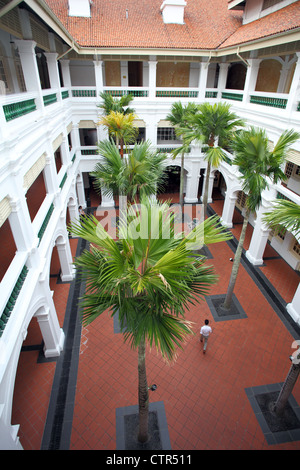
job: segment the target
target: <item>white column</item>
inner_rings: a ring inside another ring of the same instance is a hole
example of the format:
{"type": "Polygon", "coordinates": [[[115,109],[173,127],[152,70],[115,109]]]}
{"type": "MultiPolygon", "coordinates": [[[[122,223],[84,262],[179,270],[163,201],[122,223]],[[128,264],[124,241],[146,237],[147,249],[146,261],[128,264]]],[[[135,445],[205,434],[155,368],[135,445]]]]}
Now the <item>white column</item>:
{"type": "Polygon", "coordinates": [[[287,304],[287,306],[286,308],[288,313],[290,314],[294,321],[300,325],[300,282],[295,293],[295,294],[291,303],[287,304]]]}
{"type": "Polygon", "coordinates": [[[49,75],[50,83],[51,88],[56,89],[60,89],[60,81],[58,67],[57,60],[58,54],[56,53],[47,53],[43,54],[45,55],[47,62],[48,71],[49,75]]]}
{"type": "Polygon", "coordinates": [[[219,66],[220,67],[218,85],[218,99],[222,99],[221,98],[222,91],[226,88],[227,77],[228,69],[230,64],[228,63],[220,63],[219,66]]]}
{"type": "Polygon", "coordinates": [[[80,174],[77,178],[76,183],[77,193],[78,203],[80,207],[81,205],[83,209],[86,208],[86,202],[84,186],[84,182],[82,176],[82,174],[80,174]]]}
{"type": "Polygon", "coordinates": [[[24,198],[23,205],[21,200],[11,200],[10,203],[11,209],[11,213],[9,217],[9,221],[15,243],[18,251],[30,251],[33,246],[33,242],[35,238],[27,206],[24,198]]]}
{"type": "Polygon", "coordinates": [[[249,102],[250,98],[250,94],[255,90],[259,67],[261,60],[262,59],[248,59],[249,66],[247,68],[243,97],[243,102],[249,102]]]}
{"type": "Polygon", "coordinates": [[[67,233],[66,232],[66,236],[65,240],[61,237],[57,238],[56,245],[60,262],[61,270],[61,281],[73,281],[75,272],[72,257],[72,255],[68,238],[67,233]]]}
{"type": "Polygon", "coordinates": [[[206,86],[207,82],[208,70],[208,63],[206,62],[201,62],[200,65],[200,71],[198,87],[199,89],[198,99],[202,102],[205,98],[206,86]]]}
{"type": "Polygon", "coordinates": [[[5,424],[3,420],[1,419],[1,415],[2,411],[1,408],[4,408],[4,404],[0,404],[0,436],[1,434],[0,450],[23,450],[23,448],[20,443],[19,438],[17,434],[19,429],[19,425],[17,425],[5,424]]]}
{"type": "Polygon", "coordinates": [[[36,59],[35,50],[36,42],[29,40],[16,40],[15,43],[17,45],[18,49],[27,91],[30,91],[38,93],[37,102],[36,101],[37,108],[41,108],[43,106],[43,102],[41,86],[38,68],[36,59]]]}
{"type": "Polygon", "coordinates": [[[113,194],[112,192],[108,194],[104,194],[102,190],[101,192],[101,207],[114,207],[115,203],[114,201],[113,194]]]}
{"type": "Polygon", "coordinates": [[[227,189],[224,202],[222,214],[221,219],[222,224],[226,227],[231,229],[233,225],[232,222],[237,197],[237,193],[236,191],[232,194],[230,194],[228,189],[227,189]]]}
{"type": "Polygon", "coordinates": [[[299,87],[300,83],[300,52],[295,53],[297,57],[297,61],[289,93],[286,109],[288,112],[295,111],[296,111],[299,99],[300,91],[299,87]]]}
{"type": "Polygon", "coordinates": [[[72,198],[68,204],[68,208],[70,219],[71,224],[78,222],[79,218],[78,204],[72,198]]]}
{"type": "Polygon", "coordinates": [[[45,357],[55,357],[59,356],[63,348],[64,340],[65,336],[63,331],[59,324],[56,312],[51,293],[48,287],[47,298],[47,305],[41,308],[36,312],[35,317],[36,317],[40,327],[44,343],[44,351],[45,357]]]}
{"type": "Polygon", "coordinates": [[[151,60],[147,63],[149,63],[149,98],[151,99],[155,99],[156,95],[156,79],[157,65],[157,61],[155,60],[151,60]]]}
{"type": "Polygon", "coordinates": [[[71,86],[71,80],[69,64],[70,61],[66,59],[62,59],[64,60],[60,60],[62,76],[63,78],[63,86],[66,87],[70,88],[71,86]]]}
{"type": "Polygon", "coordinates": [[[95,61],[94,62],[95,79],[96,85],[96,95],[98,99],[100,92],[103,92],[103,85],[104,87],[103,78],[103,61],[99,60],[95,61]]]}
{"type": "Polygon", "coordinates": [[[121,61],[120,65],[121,67],[121,86],[124,87],[128,87],[128,61],[121,61]]]}
{"type": "Polygon", "coordinates": [[[270,231],[262,222],[262,215],[263,215],[261,211],[258,211],[256,219],[254,229],[253,231],[249,248],[246,252],[246,256],[250,262],[254,265],[263,265],[263,255],[267,244],[270,231]]]}
{"type": "Polygon", "coordinates": [[[157,146],[157,130],[158,126],[156,121],[157,117],[155,111],[156,110],[149,110],[148,121],[147,119],[146,126],[146,140],[150,140],[154,148],[157,146]]]}
{"type": "Polygon", "coordinates": [[[250,262],[254,265],[263,265],[263,256],[266,246],[270,232],[270,228],[263,222],[263,218],[266,212],[269,212],[273,205],[272,201],[276,200],[276,192],[272,187],[271,189],[263,191],[262,196],[261,204],[256,214],[256,218],[254,227],[249,248],[246,252],[246,256],[250,262]]]}

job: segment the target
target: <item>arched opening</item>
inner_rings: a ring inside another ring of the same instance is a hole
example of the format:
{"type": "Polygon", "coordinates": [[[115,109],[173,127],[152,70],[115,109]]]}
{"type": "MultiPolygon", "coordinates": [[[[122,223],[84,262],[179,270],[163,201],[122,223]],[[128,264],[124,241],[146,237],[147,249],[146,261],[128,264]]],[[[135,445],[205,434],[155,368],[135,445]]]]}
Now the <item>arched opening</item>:
{"type": "Polygon", "coordinates": [[[240,63],[236,63],[231,65],[228,71],[227,78],[226,89],[228,89],[243,90],[244,88],[247,70],[245,65],[240,63]]]}
{"type": "MultiPolygon", "coordinates": [[[[172,198],[173,202],[179,202],[180,181],[181,167],[177,165],[170,165],[166,168],[165,173],[166,178],[164,184],[163,193],[159,194],[158,196],[160,200],[163,200],[172,198]]],[[[184,182],[183,193],[185,196],[186,176],[188,171],[184,170],[184,182]]]]}
{"type": "Polygon", "coordinates": [[[277,92],[280,76],[282,66],[280,62],[274,59],[266,59],[261,62],[260,65],[258,74],[257,78],[255,91],[277,92]]]}

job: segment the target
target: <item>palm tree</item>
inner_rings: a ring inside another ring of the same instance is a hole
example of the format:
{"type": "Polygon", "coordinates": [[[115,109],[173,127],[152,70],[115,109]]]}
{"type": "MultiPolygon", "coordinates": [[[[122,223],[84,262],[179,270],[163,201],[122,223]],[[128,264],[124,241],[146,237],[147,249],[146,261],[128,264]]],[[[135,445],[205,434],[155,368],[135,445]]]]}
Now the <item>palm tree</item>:
{"type": "Polygon", "coordinates": [[[98,152],[102,157],[102,162],[97,163],[95,169],[91,174],[95,177],[95,185],[96,189],[109,193],[113,192],[114,195],[126,195],[130,202],[137,196],[148,196],[156,194],[156,191],[161,188],[164,180],[164,175],[166,155],[153,150],[150,141],[143,142],[139,144],[135,144],[126,158],[122,158],[115,143],[111,141],[103,141],[98,144],[98,152]]]}
{"type": "MultiPolygon", "coordinates": [[[[167,115],[166,119],[175,127],[175,131],[178,137],[182,136],[180,133],[181,129],[186,129],[188,126],[188,116],[195,113],[197,110],[197,104],[190,102],[186,105],[184,107],[180,101],[173,103],[170,113],[167,115]]],[[[180,184],[180,192],[179,190],[180,198],[180,204],[183,208],[183,191],[184,169],[184,159],[185,153],[189,152],[190,143],[185,141],[183,137],[183,144],[178,148],[172,151],[173,158],[176,158],[180,153],[181,157],[181,161],[180,184]]]]}
{"type": "Polygon", "coordinates": [[[197,227],[186,236],[179,236],[174,231],[174,215],[166,203],[156,203],[151,205],[147,197],[139,207],[128,206],[129,217],[120,230],[121,238],[116,241],[112,239],[94,217],[88,217],[80,224],[74,224],[71,228],[72,233],[90,242],[90,251],[85,250],[75,262],[79,268],[82,278],[86,280],[87,289],[81,300],[83,311],[83,324],[89,324],[105,311],[111,310],[112,316],[118,314],[125,341],[129,342],[131,347],[138,350],[138,381],[139,423],[138,441],[142,443],[148,440],[148,426],[149,398],[146,371],[146,345],[155,346],[165,360],[171,361],[175,359],[177,348],[183,348],[182,344],[192,332],[191,323],[184,317],[190,303],[196,304],[206,295],[211,285],[217,281],[212,267],[204,265],[205,258],[192,255],[188,245],[195,239],[200,239],[204,230],[204,243],[209,244],[230,239],[229,233],[220,232],[218,218],[212,217],[197,227]]]}
{"type": "Polygon", "coordinates": [[[108,115],[111,111],[118,112],[125,114],[133,114],[135,113],[134,109],[129,107],[129,103],[130,104],[134,98],[133,94],[124,94],[119,98],[115,98],[108,92],[100,92],[100,96],[104,102],[96,106],[103,110],[104,115],[108,115]]]}
{"type": "Polygon", "coordinates": [[[123,159],[124,153],[124,145],[130,144],[135,142],[137,136],[139,131],[138,127],[133,123],[136,118],[135,114],[131,113],[126,114],[116,111],[111,111],[108,115],[104,116],[98,121],[98,125],[102,125],[107,127],[110,136],[116,140],[117,147],[120,145],[120,154],[123,159]]]}
{"type": "MultiPolygon", "coordinates": [[[[296,237],[300,232],[300,206],[292,201],[286,200],[279,200],[273,205],[272,212],[265,214],[263,219],[272,229],[282,229],[291,231],[296,237]]],[[[277,416],[282,416],[289,398],[291,395],[300,373],[300,355],[298,349],[298,354],[292,357],[292,363],[290,369],[276,401],[273,405],[273,410],[277,416]]]]}
{"type": "Polygon", "coordinates": [[[272,210],[270,213],[266,213],[263,220],[272,228],[281,230],[282,229],[287,230],[291,232],[296,236],[300,233],[300,206],[290,200],[278,199],[272,208],[272,210]]]}
{"type": "Polygon", "coordinates": [[[235,128],[244,126],[244,121],[238,117],[235,113],[230,110],[230,105],[226,103],[215,103],[217,104],[203,103],[198,106],[198,111],[195,115],[190,114],[189,121],[189,126],[185,129],[181,129],[180,132],[184,137],[187,142],[195,140],[208,147],[204,150],[206,154],[205,159],[207,163],[203,202],[205,216],[207,209],[209,178],[211,167],[217,168],[226,157],[222,147],[227,144],[235,128]]]}
{"type": "Polygon", "coordinates": [[[240,236],[238,246],[235,255],[227,292],[223,306],[224,309],[230,309],[231,305],[233,292],[237,277],[247,227],[249,219],[250,213],[258,209],[261,203],[261,195],[263,190],[269,187],[268,178],[275,183],[285,178],[285,175],[281,169],[287,151],[291,144],[299,138],[299,134],[291,130],[283,133],[272,151],[268,150],[268,138],[264,130],[252,127],[248,130],[243,130],[235,134],[235,138],[231,144],[235,153],[233,164],[237,165],[241,174],[241,179],[243,183],[242,188],[247,195],[245,206],[245,212],[242,230],[240,236]]]}

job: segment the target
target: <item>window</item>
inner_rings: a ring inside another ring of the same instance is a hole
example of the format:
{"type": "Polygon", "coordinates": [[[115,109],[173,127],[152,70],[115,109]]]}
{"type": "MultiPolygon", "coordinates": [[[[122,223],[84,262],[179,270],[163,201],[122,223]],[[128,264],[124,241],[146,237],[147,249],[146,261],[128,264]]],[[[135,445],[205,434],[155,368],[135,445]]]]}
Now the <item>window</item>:
{"type": "Polygon", "coordinates": [[[283,0],[264,0],[263,3],[262,10],[264,10],[273,6],[281,2],[283,0]]]}
{"type": "Polygon", "coordinates": [[[243,191],[239,191],[237,196],[236,205],[238,208],[243,209],[245,206],[247,196],[243,191]]]}
{"type": "Polygon", "coordinates": [[[287,162],[286,165],[285,170],[285,174],[287,178],[290,178],[291,177],[293,172],[294,164],[290,162],[287,162]]]}
{"type": "Polygon", "coordinates": [[[296,256],[300,258],[300,246],[299,242],[295,239],[292,248],[293,253],[297,255],[296,256]]]}
{"type": "Polygon", "coordinates": [[[157,140],[168,141],[176,141],[177,139],[174,128],[160,127],[157,130],[157,140]]]}

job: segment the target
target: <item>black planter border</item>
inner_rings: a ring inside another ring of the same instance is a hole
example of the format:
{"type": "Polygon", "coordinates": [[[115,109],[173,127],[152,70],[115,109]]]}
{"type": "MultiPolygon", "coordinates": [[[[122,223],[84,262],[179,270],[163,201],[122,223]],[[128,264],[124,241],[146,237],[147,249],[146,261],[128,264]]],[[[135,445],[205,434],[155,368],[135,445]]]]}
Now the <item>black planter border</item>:
{"type": "MultiPolygon", "coordinates": [[[[161,400],[160,402],[154,402],[149,404],[149,412],[156,412],[157,414],[158,425],[160,433],[160,437],[162,450],[171,450],[171,446],[170,441],[166,416],[164,404],[161,400]]],[[[116,409],[116,450],[126,450],[125,443],[125,422],[124,418],[125,416],[138,413],[138,405],[131,405],[133,406],[121,407],[116,409]]]]}
{"type": "Polygon", "coordinates": [[[273,432],[266,419],[266,411],[262,408],[257,399],[258,395],[263,395],[267,396],[280,391],[282,387],[283,383],[275,383],[277,384],[272,384],[246,388],[245,391],[262,431],[268,444],[272,445],[296,441],[300,440],[300,408],[294,397],[291,395],[288,401],[288,405],[299,422],[299,427],[293,429],[287,430],[283,428],[280,430],[280,420],[278,423],[279,431],[273,432]]]}

